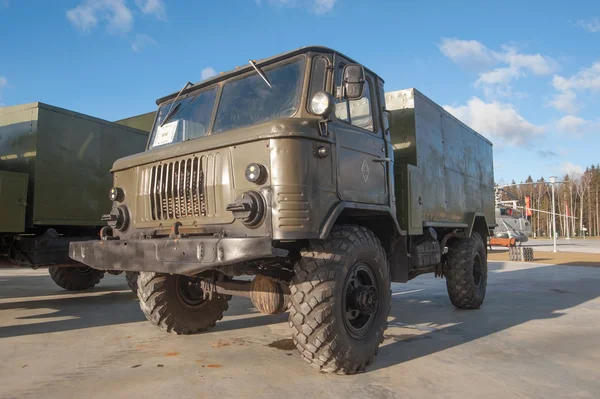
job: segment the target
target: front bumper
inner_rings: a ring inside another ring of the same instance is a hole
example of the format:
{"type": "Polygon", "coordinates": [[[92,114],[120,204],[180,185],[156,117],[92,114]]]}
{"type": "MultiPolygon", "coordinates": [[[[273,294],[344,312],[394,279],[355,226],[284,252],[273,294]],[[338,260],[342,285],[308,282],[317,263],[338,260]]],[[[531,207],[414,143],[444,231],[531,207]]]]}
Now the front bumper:
{"type": "Polygon", "coordinates": [[[220,266],[227,265],[249,260],[280,255],[280,250],[273,249],[270,237],[205,237],[201,238],[118,240],[102,240],[75,242],[70,243],[69,254],[72,259],[99,270],[134,271],[142,271],[191,275],[220,266]]]}

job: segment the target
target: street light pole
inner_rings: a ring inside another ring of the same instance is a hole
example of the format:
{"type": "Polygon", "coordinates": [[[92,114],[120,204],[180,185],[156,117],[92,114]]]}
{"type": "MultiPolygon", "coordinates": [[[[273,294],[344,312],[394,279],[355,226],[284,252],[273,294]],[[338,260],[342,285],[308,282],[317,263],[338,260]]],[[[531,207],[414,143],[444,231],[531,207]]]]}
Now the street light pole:
{"type": "Polygon", "coordinates": [[[552,188],[552,211],[553,233],[553,252],[557,253],[557,242],[556,223],[555,202],[555,187],[556,179],[557,179],[554,175],[549,178],[552,188]]]}

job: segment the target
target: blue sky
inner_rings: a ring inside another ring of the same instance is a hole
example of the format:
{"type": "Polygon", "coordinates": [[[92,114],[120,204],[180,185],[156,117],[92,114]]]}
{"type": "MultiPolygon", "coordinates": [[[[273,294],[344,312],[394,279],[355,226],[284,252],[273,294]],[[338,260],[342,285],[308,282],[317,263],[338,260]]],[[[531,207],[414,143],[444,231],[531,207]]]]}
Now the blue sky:
{"type": "Polygon", "coordinates": [[[494,142],[496,181],[523,180],[530,174],[535,178],[557,174],[581,172],[581,168],[600,161],[600,4],[597,0],[571,2],[544,0],[479,2],[469,1],[252,0],[192,1],[140,0],[0,0],[0,104],[9,105],[39,101],[111,120],[155,110],[155,99],[177,90],[188,80],[196,82],[210,74],[245,64],[249,58],[258,59],[306,45],[316,44],[332,47],[360,61],[384,77],[388,91],[414,86],[494,142]]]}

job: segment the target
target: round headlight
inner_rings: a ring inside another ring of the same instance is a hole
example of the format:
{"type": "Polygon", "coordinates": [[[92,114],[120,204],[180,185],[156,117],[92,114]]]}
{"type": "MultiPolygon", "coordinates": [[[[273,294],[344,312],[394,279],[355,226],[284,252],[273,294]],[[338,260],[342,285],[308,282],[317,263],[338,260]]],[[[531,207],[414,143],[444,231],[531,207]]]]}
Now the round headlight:
{"type": "Polygon", "coordinates": [[[109,192],[109,196],[110,200],[114,202],[115,201],[122,202],[124,198],[124,193],[122,189],[117,187],[112,187],[109,192]]]}
{"type": "Polygon", "coordinates": [[[264,166],[257,163],[250,163],[246,168],[245,173],[246,178],[250,182],[258,184],[262,184],[266,180],[267,174],[266,169],[264,166]]]}
{"type": "Polygon", "coordinates": [[[311,100],[310,104],[310,108],[311,112],[317,115],[327,117],[333,112],[334,108],[334,100],[332,95],[324,91],[320,91],[315,94],[311,100]]]}

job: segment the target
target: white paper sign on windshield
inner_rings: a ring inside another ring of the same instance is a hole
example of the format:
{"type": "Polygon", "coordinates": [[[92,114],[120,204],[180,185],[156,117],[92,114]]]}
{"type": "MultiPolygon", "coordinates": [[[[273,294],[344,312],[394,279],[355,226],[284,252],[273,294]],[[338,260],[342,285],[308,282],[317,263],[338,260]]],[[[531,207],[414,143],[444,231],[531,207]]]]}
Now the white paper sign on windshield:
{"type": "Polygon", "coordinates": [[[169,144],[173,142],[178,125],[179,120],[175,120],[177,121],[170,122],[158,127],[153,143],[153,147],[169,144]]]}

